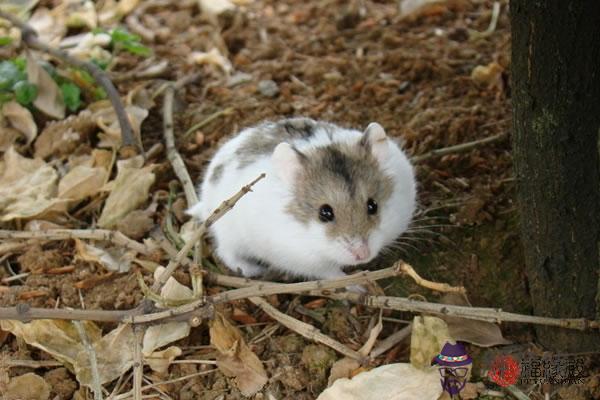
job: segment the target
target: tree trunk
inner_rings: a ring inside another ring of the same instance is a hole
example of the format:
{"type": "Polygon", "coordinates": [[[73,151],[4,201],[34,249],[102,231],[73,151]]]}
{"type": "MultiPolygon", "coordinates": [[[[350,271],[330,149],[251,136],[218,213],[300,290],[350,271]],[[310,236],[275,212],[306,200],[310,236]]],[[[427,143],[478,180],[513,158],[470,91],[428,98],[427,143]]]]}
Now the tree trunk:
{"type": "MultiPolygon", "coordinates": [[[[513,150],[521,218],[521,231],[525,252],[526,268],[535,314],[554,317],[584,317],[590,319],[600,319],[600,290],[599,286],[600,248],[600,0],[563,1],[559,0],[511,0],[512,52],[513,150]]],[[[596,331],[580,333],[561,329],[537,328],[538,342],[555,351],[597,351],[600,347],[600,333],[596,331]]]]}

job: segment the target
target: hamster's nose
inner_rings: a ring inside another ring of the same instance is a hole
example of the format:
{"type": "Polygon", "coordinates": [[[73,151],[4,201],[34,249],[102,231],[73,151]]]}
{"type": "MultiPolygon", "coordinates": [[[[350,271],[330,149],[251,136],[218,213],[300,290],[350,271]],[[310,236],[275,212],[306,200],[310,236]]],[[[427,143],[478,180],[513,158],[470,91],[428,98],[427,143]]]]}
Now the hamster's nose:
{"type": "Polygon", "coordinates": [[[351,254],[352,254],[356,261],[360,261],[368,259],[370,256],[370,250],[366,241],[361,241],[361,242],[357,244],[352,246],[350,249],[351,254]]]}

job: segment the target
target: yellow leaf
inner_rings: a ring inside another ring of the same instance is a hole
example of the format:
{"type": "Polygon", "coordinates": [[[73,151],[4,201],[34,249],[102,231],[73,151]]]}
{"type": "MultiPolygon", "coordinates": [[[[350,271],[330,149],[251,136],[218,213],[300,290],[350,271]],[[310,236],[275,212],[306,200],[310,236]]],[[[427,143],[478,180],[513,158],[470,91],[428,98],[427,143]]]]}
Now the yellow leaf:
{"type": "Polygon", "coordinates": [[[58,186],[58,197],[61,198],[77,201],[94,195],[100,191],[107,177],[107,172],[102,168],[95,168],[84,166],[83,165],[72,168],[61,180],[58,186]]]}
{"type": "Polygon", "coordinates": [[[6,400],[47,400],[50,396],[50,385],[40,376],[33,373],[26,373],[26,374],[12,378],[7,387],[3,398],[6,400]]]}

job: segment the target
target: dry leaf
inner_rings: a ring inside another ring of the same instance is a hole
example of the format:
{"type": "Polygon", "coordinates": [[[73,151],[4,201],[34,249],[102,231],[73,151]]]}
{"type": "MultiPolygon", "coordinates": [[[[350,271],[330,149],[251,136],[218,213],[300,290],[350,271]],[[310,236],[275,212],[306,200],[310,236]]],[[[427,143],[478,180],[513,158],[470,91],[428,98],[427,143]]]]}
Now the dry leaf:
{"type": "Polygon", "coordinates": [[[141,168],[136,165],[128,166],[125,163],[119,162],[118,167],[118,173],[112,185],[112,190],[106,201],[100,217],[98,221],[98,225],[103,228],[111,228],[115,226],[119,220],[142,204],[147,200],[149,194],[149,190],[155,179],[155,175],[152,172],[153,167],[152,165],[141,168]]]}
{"type": "Polygon", "coordinates": [[[95,29],[97,26],[97,19],[96,10],[93,2],[89,0],[65,0],[63,3],[64,7],[61,11],[62,14],[67,16],[66,21],[66,26],[74,28],[87,28],[91,30],[95,29]]]}
{"type": "Polygon", "coordinates": [[[444,344],[449,341],[455,342],[449,334],[447,325],[442,319],[431,316],[416,316],[413,320],[413,324],[411,338],[411,345],[410,362],[414,367],[423,369],[431,366],[431,361],[441,350],[444,344]]]}
{"type": "Polygon", "coordinates": [[[99,192],[106,181],[108,174],[106,170],[102,168],[95,168],[81,165],[73,168],[60,180],[58,187],[58,197],[75,201],[78,201],[94,195],[99,192]]]}
{"type": "Polygon", "coordinates": [[[502,76],[503,68],[496,62],[491,62],[490,64],[483,66],[481,65],[477,66],[472,70],[471,77],[472,80],[479,85],[486,86],[497,86],[502,85],[502,76]]]}
{"type": "Polygon", "coordinates": [[[6,120],[2,119],[2,115],[0,112],[0,153],[5,151],[9,148],[13,146],[16,141],[21,137],[22,137],[22,133],[15,129],[4,125],[6,124],[6,120]]]}
{"type": "MultiPolygon", "coordinates": [[[[127,372],[133,365],[133,351],[135,347],[135,337],[131,324],[122,324],[100,339],[93,342],[93,347],[97,358],[99,379],[101,384],[111,382],[127,372]]],[[[83,348],[77,355],[74,366],[75,373],[78,381],[83,385],[91,386],[93,382],[91,371],[89,353],[83,348]]]]}
{"type": "Polygon", "coordinates": [[[233,10],[236,8],[232,1],[228,0],[198,0],[199,6],[202,12],[213,18],[227,11],[233,10]]]}
{"type": "Polygon", "coordinates": [[[230,61],[224,56],[220,53],[218,49],[214,48],[207,52],[192,52],[189,57],[191,63],[199,64],[200,65],[204,64],[215,65],[222,69],[225,74],[230,75],[233,70],[233,67],[230,61]]]}
{"type": "Polygon", "coordinates": [[[60,155],[65,155],[69,154],[94,131],[97,127],[93,114],[88,110],[84,110],[77,115],[73,115],[63,120],[50,123],[41,132],[34,145],[36,157],[45,158],[55,154],[60,155]]]}
{"type": "Polygon", "coordinates": [[[65,20],[64,15],[57,13],[46,8],[41,7],[36,9],[28,21],[28,23],[37,33],[40,40],[52,46],[57,46],[68,30],[65,25],[65,20]]]}
{"type": "Polygon", "coordinates": [[[75,239],[76,245],[76,252],[75,259],[98,263],[105,267],[108,270],[122,273],[129,271],[132,261],[137,254],[133,251],[118,247],[103,248],[100,244],[94,246],[86,243],[78,239],[75,239]]]}
{"type": "Polygon", "coordinates": [[[109,25],[113,24],[117,22],[125,16],[132,12],[137,6],[141,0],[122,0],[118,1],[112,0],[105,0],[102,7],[98,13],[98,16],[101,26],[109,25]]]}
{"type": "Polygon", "coordinates": [[[6,390],[3,394],[3,399],[8,400],[47,400],[50,396],[50,385],[40,376],[33,373],[29,373],[12,378],[8,384],[6,390]]]}
{"type": "Polygon", "coordinates": [[[145,360],[148,364],[152,370],[160,374],[165,374],[168,370],[169,365],[173,362],[174,359],[182,354],[182,350],[176,346],[172,346],[162,351],[154,352],[145,358],[145,360]]]}
{"type": "Polygon", "coordinates": [[[56,83],[44,68],[36,61],[31,52],[27,52],[27,75],[29,82],[36,85],[39,93],[33,103],[35,107],[50,117],[57,119],[63,119],[65,116],[65,105],[63,100],[61,91],[56,83]]]}
{"type": "Polygon", "coordinates": [[[143,238],[154,226],[154,221],[152,217],[153,213],[148,210],[134,210],[129,213],[116,224],[116,229],[124,234],[128,237],[137,240],[143,238]]]}
{"type": "MultiPolygon", "coordinates": [[[[95,119],[98,125],[104,131],[98,135],[100,140],[99,141],[98,146],[104,148],[120,148],[122,140],[120,125],[113,108],[109,107],[95,113],[95,119]]],[[[134,105],[125,106],[125,110],[135,137],[139,140],[140,138],[141,125],[142,123],[148,115],[148,110],[134,105]]]]}
{"type": "MultiPolygon", "coordinates": [[[[152,325],[147,329],[143,339],[142,351],[145,356],[148,356],[159,348],[175,341],[188,336],[191,328],[187,322],[171,322],[166,324],[152,325]]],[[[161,297],[167,300],[190,300],[194,297],[192,290],[176,281],[173,277],[169,278],[161,290],[161,297]]],[[[154,272],[155,281],[165,271],[165,267],[157,267],[154,272]]],[[[156,307],[165,308],[165,306],[155,302],[156,307]]]]}
{"type": "Polygon", "coordinates": [[[15,101],[6,102],[2,107],[2,114],[8,121],[11,126],[20,132],[26,137],[28,146],[34,140],[37,135],[38,130],[30,111],[15,101]]]}
{"type": "Polygon", "coordinates": [[[337,400],[341,399],[348,400],[437,400],[442,392],[437,368],[418,369],[407,363],[399,363],[381,366],[370,371],[361,373],[351,379],[338,379],[332,386],[321,393],[317,400],[337,400]]]}
{"type": "Polygon", "coordinates": [[[250,349],[244,340],[239,330],[225,319],[221,314],[217,312],[214,319],[210,323],[210,332],[211,344],[218,350],[217,361],[218,368],[228,377],[233,377],[237,387],[244,396],[250,396],[261,390],[268,380],[267,375],[261,361],[250,349]]]}
{"type": "MultiPolygon", "coordinates": [[[[72,369],[78,354],[83,349],[78,332],[75,327],[70,321],[56,320],[36,320],[29,323],[24,323],[19,321],[7,320],[1,320],[0,325],[1,329],[9,331],[14,335],[22,339],[28,344],[38,348],[48,353],[61,362],[70,369],[72,369]]],[[[92,322],[85,321],[83,324],[85,330],[91,342],[99,340],[101,336],[101,330],[92,322]]]]}
{"type": "Polygon", "coordinates": [[[3,163],[4,167],[0,179],[0,221],[7,221],[20,218],[31,218],[50,211],[61,211],[65,209],[67,200],[56,198],[58,176],[55,170],[40,159],[29,159],[21,156],[11,147],[4,155],[3,163]]]}

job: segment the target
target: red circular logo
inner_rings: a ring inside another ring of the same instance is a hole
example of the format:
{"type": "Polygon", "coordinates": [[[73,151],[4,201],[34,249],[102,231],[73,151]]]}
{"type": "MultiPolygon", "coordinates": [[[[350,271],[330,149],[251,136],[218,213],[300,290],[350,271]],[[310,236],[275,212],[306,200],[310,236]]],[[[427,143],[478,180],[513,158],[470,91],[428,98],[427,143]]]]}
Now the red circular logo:
{"type": "Polygon", "coordinates": [[[513,385],[517,382],[520,372],[520,367],[518,362],[514,358],[509,355],[500,355],[495,358],[487,374],[492,381],[503,387],[513,385]]]}

